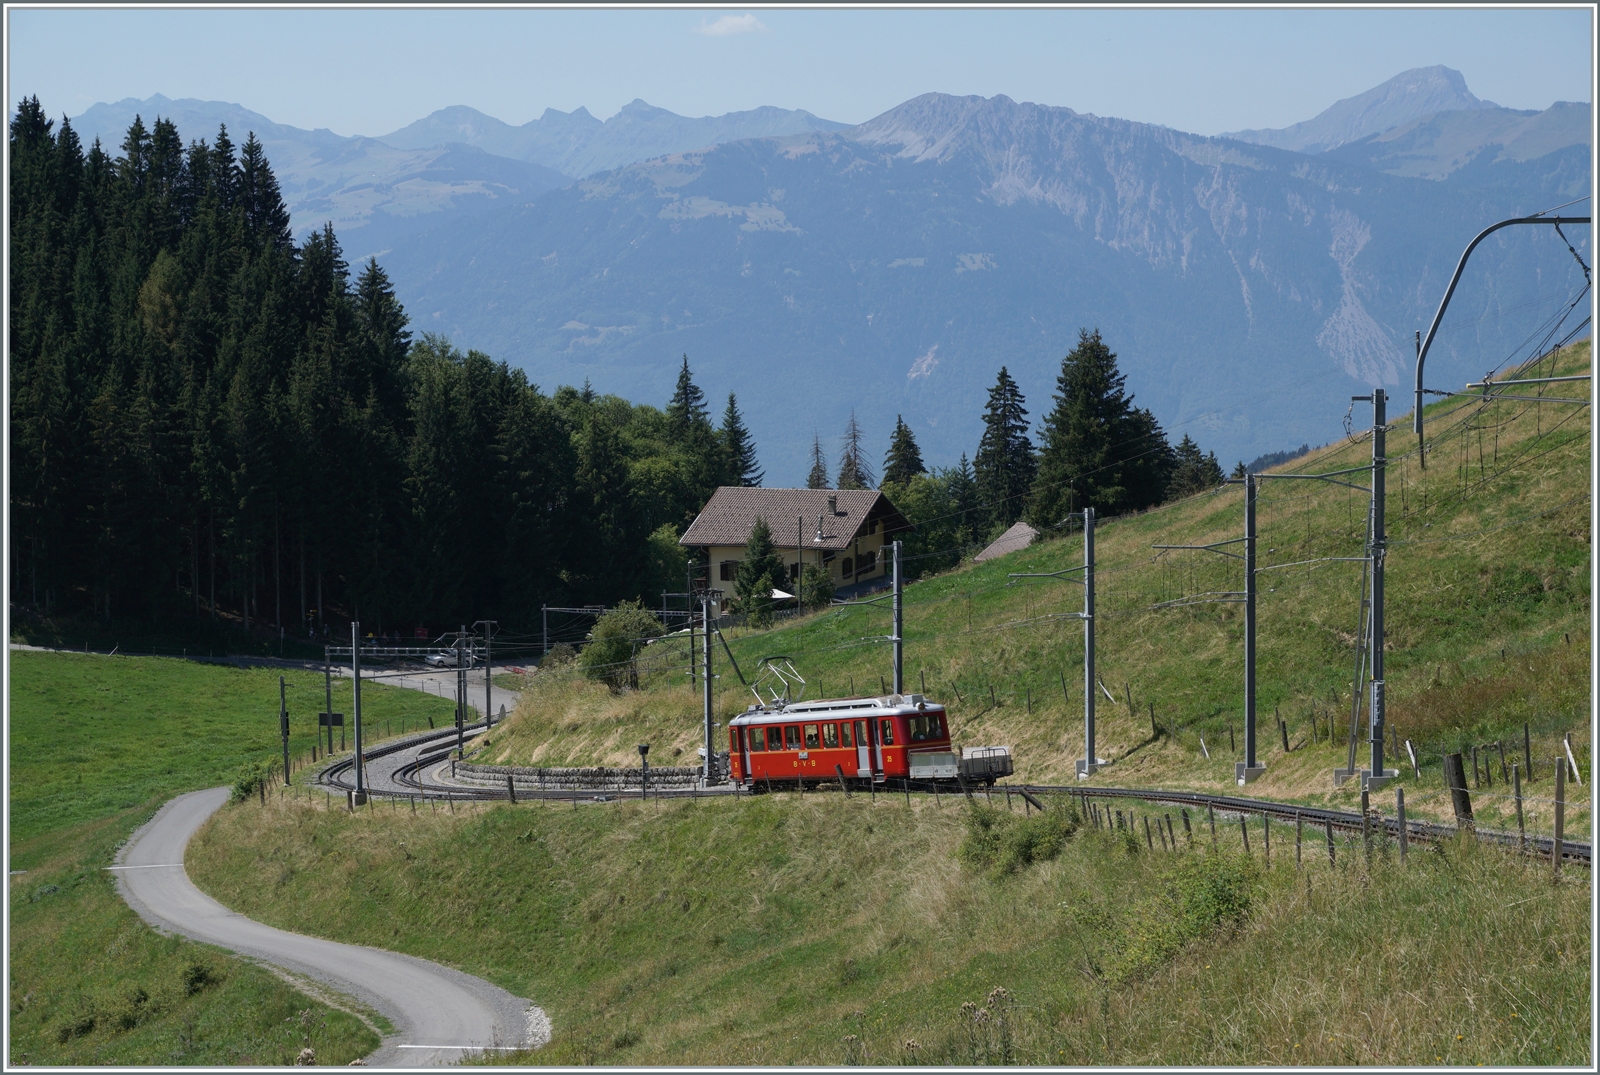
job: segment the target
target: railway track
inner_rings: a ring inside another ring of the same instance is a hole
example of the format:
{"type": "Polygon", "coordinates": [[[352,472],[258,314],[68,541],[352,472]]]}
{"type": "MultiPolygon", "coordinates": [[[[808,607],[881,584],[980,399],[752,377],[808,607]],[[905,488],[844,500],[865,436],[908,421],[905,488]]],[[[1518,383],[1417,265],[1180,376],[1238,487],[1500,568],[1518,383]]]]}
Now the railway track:
{"type": "MultiPolygon", "coordinates": [[[[1279,820],[1292,821],[1297,817],[1316,826],[1330,825],[1345,832],[1361,832],[1366,828],[1398,839],[1400,831],[1398,818],[1372,814],[1363,820],[1362,813],[1239,797],[1182,791],[1054,785],[1008,785],[1012,790],[1105,799],[1126,798],[1155,803],[1205,808],[1233,814],[1264,814],[1279,820]]],[[[1553,846],[1552,838],[1536,836],[1521,837],[1518,833],[1479,828],[1475,831],[1479,841],[1548,858],[1553,846]]],[[[1438,841],[1455,837],[1458,831],[1455,826],[1408,818],[1406,825],[1408,840],[1438,841]]],[[[1583,866],[1591,866],[1591,844],[1563,840],[1561,861],[1583,866]]]]}
{"type": "MultiPolygon", "coordinates": [[[[1129,799],[1238,814],[1263,815],[1291,823],[1297,816],[1310,825],[1360,833],[1365,828],[1398,839],[1399,819],[1374,813],[1364,821],[1359,812],[1232,796],[1173,790],[1028,784],[1001,784],[995,790],[1106,799],[1129,799]]],[[[426,771],[444,761],[455,743],[456,731],[453,727],[407,737],[367,750],[368,791],[372,796],[467,801],[506,801],[511,797],[505,788],[463,786],[428,780],[426,771]]],[[[638,790],[554,789],[549,790],[518,788],[516,800],[607,802],[636,797],[638,790]]],[[[1476,830],[1477,840],[1548,859],[1554,842],[1551,838],[1480,828],[1476,830]]],[[[1407,840],[1433,842],[1455,837],[1456,826],[1408,818],[1407,840]]],[[[354,790],[354,759],[346,758],[329,765],[317,776],[318,783],[341,790],[354,790]]],[[[1563,840],[1562,862],[1591,867],[1591,843],[1563,840]]],[[[669,798],[736,794],[734,787],[719,789],[651,788],[651,795],[669,798]]],[[[468,735],[485,730],[482,721],[466,727],[468,735]]],[[[912,786],[910,790],[925,794],[933,789],[912,786]]],[[[832,782],[821,782],[818,789],[830,788],[832,782]]]]}

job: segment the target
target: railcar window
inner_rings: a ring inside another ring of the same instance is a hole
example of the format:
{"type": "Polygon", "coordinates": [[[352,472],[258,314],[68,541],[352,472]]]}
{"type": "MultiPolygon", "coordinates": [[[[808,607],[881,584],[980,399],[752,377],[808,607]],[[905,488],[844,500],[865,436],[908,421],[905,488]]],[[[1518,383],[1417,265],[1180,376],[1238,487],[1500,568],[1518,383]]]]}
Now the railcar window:
{"type": "Polygon", "coordinates": [[[849,748],[853,746],[852,737],[852,726],[850,722],[846,721],[839,724],[840,744],[842,747],[849,748]]]}
{"type": "Polygon", "coordinates": [[[782,735],[782,730],[780,726],[769,726],[766,730],[767,751],[781,751],[783,748],[782,735]]]}
{"type": "Polygon", "coordinates": [[[868,721],[862,720],[856,722],[856,734],[858,746],[870,746],[869,732],[870,726],[868,721]]]}
{"type": "Polygon", "coordinates": [[[822,726],[822,741],[825,748],[834,748],[838,747],[838,729],[837,725],[830,723],[822,726]]]}
{"type": "Polygon", "coordinates": [[[800,730],[799,726],[790,725],[784,727],[785,735],[785,748],[793,750],[800,748],[800,730]]]}
{"type": "Polygon", "coordinates": [[[942,723],[940,717],[934,713],[910,718],[910,738],[912,742],[920,742],[942,738],[942,723]]]}
{"type": "Polygon", "coordinates": [[[820,745],[819,734],[819,726],[815,724],[808,724],[803,727],[804,735],[804,742],[806,749],[815,749],[820,745]]]}
{"type": "Polygon", "coordinates": [[[747,734],[749,745],[749,749],[753,752],[760,752],[765,749],[763,732],[759,727],[747,729],[747,734]]]}
{"type": "Polygon", "coordinates": [[[894,745],[893,721],[887,718],[880,719],[880,741],[882,745],[889,746],[894,745]]]}

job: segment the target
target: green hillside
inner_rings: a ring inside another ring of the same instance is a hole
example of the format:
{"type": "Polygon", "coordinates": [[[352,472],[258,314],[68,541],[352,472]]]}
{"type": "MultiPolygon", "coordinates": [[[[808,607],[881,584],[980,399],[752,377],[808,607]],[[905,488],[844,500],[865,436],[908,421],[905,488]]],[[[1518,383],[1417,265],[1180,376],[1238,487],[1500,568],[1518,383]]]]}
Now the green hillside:
{"type": "MultiPolygon", "coordinates": [[[[1548,796],[1551,761],[1569,731],[1587,786],[1590,618],[1590,416],[1586,406],[1480,401],[1461,396],[1430,406],[1428,467],[1420,467],[1408,415],[1393,419],[1389,439],[1386,675],[1390,724],[1421,748],[1423,790],[1438,790],[1440,753],[1502,740],[1512,761],[1529,724],[1536,782],[1548,796]]],[[[1243,614],[1238,603],[1160,604],[1244,589],[1239,561],[1205,552],[1155,552],[1153,545],[1222,543],[1243,535],[1242,491],[1236,485],[1097,526],[1097,665],[1114,702],[1098,699],[1098,754],[1115,760],[1093,782],[1121,786],[1233,787],[1233,763],[1243,757],[1243,614]]],[[[1064,580],[1007,578],[1012,573],[1061,571],[1081,564],[1081,538],[1074,532],[989,563],[968,565],[907,587],[905,601],[906,684],[948,705],[957,743],[1013,745],[1021,780],[1067,782],[1082,751],[1082,630],[1078,620],[1058,617],[1081,608],[1081,590],[1064,580]]],[[[1363,565],[1334,559],[1363,554],[1366,493],[1321,482],[1268,480],[1259,503],[1258,677],[1259,751],[1268,771],[1249,791],[1266,798],[1353,801],[1354,784],[1335,793],[1330,772],[1345,759],[1363,565]],[[1274,713],[1288,721],[1291,751],[1285,755],[1274,713]]],[[[688,684],[682,643],[658,643],[646,650],[644,690],[617,695],[561,669],[532,677],[520,712],[491,738],[488,759],[525,764],[623,763],[642,739],[673,757],[692,756],[700,741],[700,697],[688,684]]],[[[807,697],[877,692],[890,671],[888,610],[881,605],[824,611],[763,633],[728,632],[733,651],[747,676],[762,655],[788,654],[807,680],[807,697]]],[[[1370,405],[1356,403],[1351,416],[1357,435],[1275,470],[1331,473],[1370,462],[1370,405]]],[[[751,703],[719,647],[717,711],[724,718],[751,703]]],[[[1589,370],[1589,345],[1583,342],[1542,363],[1564,375],[1589,370]]],[[[1568,823],[1588,831],[1586,807],[1568,823]]]]}

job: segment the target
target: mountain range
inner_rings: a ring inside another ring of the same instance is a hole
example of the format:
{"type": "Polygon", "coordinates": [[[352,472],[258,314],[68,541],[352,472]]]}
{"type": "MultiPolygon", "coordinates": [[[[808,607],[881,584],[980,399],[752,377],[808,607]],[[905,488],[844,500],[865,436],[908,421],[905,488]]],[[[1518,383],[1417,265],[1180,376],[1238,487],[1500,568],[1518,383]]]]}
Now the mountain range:
{"type": "MultiPolygon", "coordinates": [[[[854,408],[870,438],[885,442],[898,412],[913,426],[931,463],[975,450],[985,390],[1004,364],[1023,386],[1036,419],[1047,409],[1059,362],[1082,328],[1097,327],[1118,353],[1131,391],[1167,425],[1229,460],[1336,435],[1352,392],[1409,381],[1411,330],[1425,325],[1466,240],[1487,222],[1563,202],[1590,190],[1589,104],[1520,113],[1477,100],[1449,69],[1418,69],[1285,131],[1209,137],[1000,97],[921,96],[854,128],[775,108],[694,120],[635,102],[603,124],[581,109],[514,127],[465,108],[447,109],[376,140],[283,128],[239,108],[229,131],[248,125],[266,142],[300,230],[332,218],[351,259],[379,253],[417,327],[522,366],[545,387],[582,382],[638,400],[665,400],[683,352],[710,395],[737,391],[773,483],[797,483],[815,430],[830,444],[854,408]]],[[[1583,280],[1571,254],[1542,229],[1507,229],[1479,250],[1429,362],[1431,384],[1491,369],[1583,280]]],[[[175,113],[200,102],[161,102],[187,138],[209,133],[175,113]]],[[[95,116],[120,141],[111,113],[150,105],[126,101],[95,116]]],[[[1587,260],[1588,229],[1568,233],[1587,260]]]]}

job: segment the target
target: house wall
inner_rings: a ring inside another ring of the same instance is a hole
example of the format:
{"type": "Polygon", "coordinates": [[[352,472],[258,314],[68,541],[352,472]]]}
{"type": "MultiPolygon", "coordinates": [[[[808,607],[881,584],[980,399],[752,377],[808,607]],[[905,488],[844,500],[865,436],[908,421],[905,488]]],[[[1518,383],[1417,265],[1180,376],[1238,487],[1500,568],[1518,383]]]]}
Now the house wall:
{"type": "MultiPolygon", "coordinates": [[[[811,547],[803,550],[803,564],[817,564],[821,558],[836,586],[846,585],[884,575],[891,568],[885,559],[882,523],[869,523],[863,532],[843,550],[824,552],[811,547]],[[858,569],[858,564],[870,560],[871,566],[864,571],[858,569]],[[849,573],[844,572],[847,561],[850,567],[849,573]]],[[[731,591],[736,575],[738,563],[743,559],[746,551],[744,546],[709,546],[710,584],[714,587],[731,591]]],[[[779,547],[777,552],[789,570],[791,582],[795,578],[796,550],[779,547]]]]}

